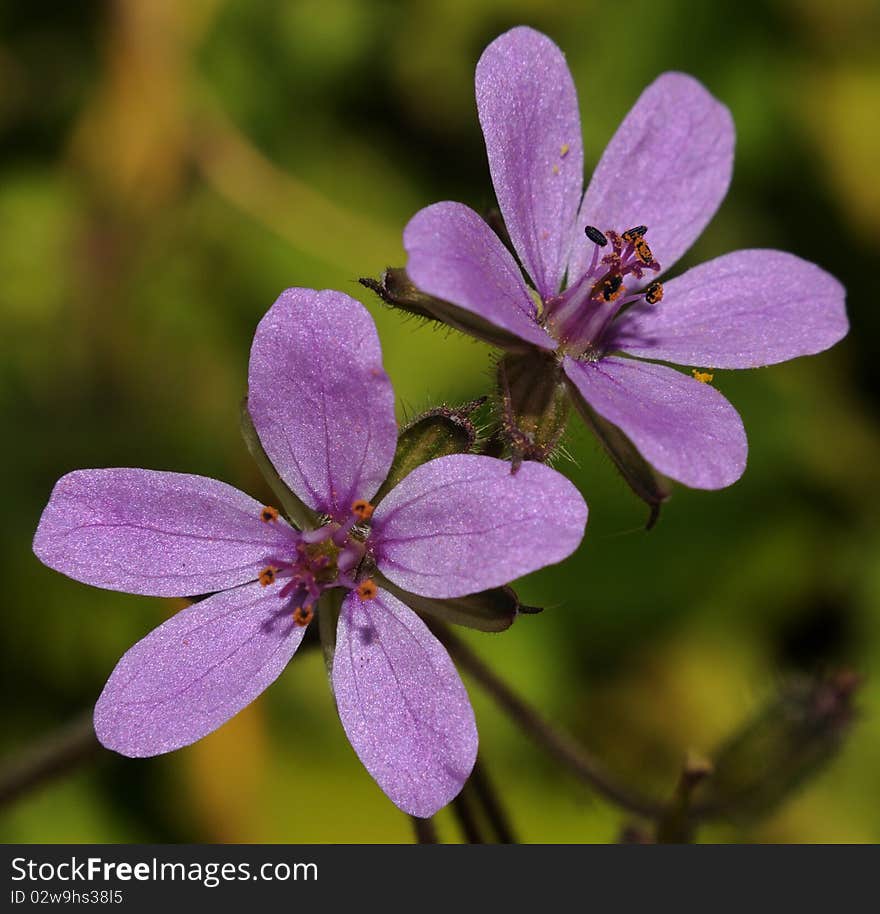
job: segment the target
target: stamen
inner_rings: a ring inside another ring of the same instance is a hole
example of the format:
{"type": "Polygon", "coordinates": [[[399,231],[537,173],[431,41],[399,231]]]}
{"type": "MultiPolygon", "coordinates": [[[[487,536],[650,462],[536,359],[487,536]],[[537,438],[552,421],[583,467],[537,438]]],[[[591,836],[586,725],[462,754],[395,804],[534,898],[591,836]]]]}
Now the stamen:
{"type": "Polygon", "coordinates": [[[638,237],[633,242],[635,252],[640,261],[645,265],[649,265],[653,263],[653,255],[651,250],[644,238],[638,237]]]}
{"type": "Polygon", "coordinates": [[[594,285],[591,291],[591,297],[596,300],[602,299],[606,302],[613,302],[619,297],[623,290],[623,278],[620,273],[610,273],[594,285]]]}
{"type": "Polygon", "coordinates": [[[663,297],[663,286],[659,281],[654,280],[645,288],[645,301],[649,304],[655,304],[661,301],[663,297]]]}
{"type": "Polygon", "coordinates": [[[637,240],[643,237],[647,231],[647,226],[643,225],[639,225],[624,232],[622,236],[625,241],[630,244],[635,244],[637,240]]]}
{"type": "Polygon", "coordinates": [[[560,157],[565,157],[570,150],[570,145],[567,143],[563,143],[560,148],[560,157]]]}
{"type": "Polygon", "coordinates": [[[260,519],[265,523],[277,521],[279,516],[279,510],[271,506],[264,506],[260,513],[260,519]]]}
{"type": "Polygon", "coordinates": [[[295,624],[300,627],[305,627],[311,622],[314,617],[314,612],[311,605],[306,606],[298,606],[291,615],[295,624]]]}
{"type": "Polygon", "coordinates": [[[278,570],[275,566],[268,566],[260,572],[258,580],[261,586],[265,587],[275,582],[278,570]]]}
{"type": "Polygon", "coordinates": [[[374,506],[365,500],[359,499],[354,502],[351,507],[352,513],[362,521],[369,520],[373,514],[375,509],[374,506]]]}
{"type": "Polygon", "coordinates": [[[605,247],[608,243],[608,238],[597,228],[588,224],[585,228],[585,233],[588,239],[600,247],[605,247]]]}
{"type": "Polygon", "coordinates": [[[706,372],[696,369],[692,369],[692,375],[696,381],[707,384],[712,382],[714,375],[712,372],[706,372]]]}
{"type": "Polygon", "coordinates": [[[368,578],[361,582],[358,586],[356,592],[362,601],[368,601],[374,599],[378,593],[378,589],[374,581],[368,578]]]}

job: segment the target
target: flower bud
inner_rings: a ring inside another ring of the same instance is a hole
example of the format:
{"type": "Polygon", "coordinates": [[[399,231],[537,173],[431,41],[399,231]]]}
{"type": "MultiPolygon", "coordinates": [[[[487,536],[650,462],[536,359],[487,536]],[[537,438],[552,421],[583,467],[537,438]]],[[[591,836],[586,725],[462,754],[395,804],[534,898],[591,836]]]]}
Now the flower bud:
{"type": "Polygon", "coordinates": [[[410,472],[430,460],[453,454],[471,452],[477,440],[477,430],[471,416],[484,404],[486,398],[479,398],[456,408],[441,406],[431,409],[411,421],[399,434],[397,447],[389,474],[372,501],[376,504],[410,472]]]}
{"type": "Polygon", "coordinates": [[[734,820],[753,821],[767,816],[809,778],[823,770],[839,751],[854,719],[853,697],[860,683],[860,676],[850,671],[842,671],[825,677],[796,679],[785,685],[760,713],[722,747],[715,757],[713,776],[705,783],[699,810],[701,817],[723,817],[734,820]]]}
{"type": "Polygon", "coordinates": [[[534,350],[523,354],[506,353],[497,363],[497,390],[501,437],[513,460],[515,466],[524,460],[547,462],[553,457],[565,429],[569,413],[569,403],[564,376],[558,363],[552,355],[534,350]]]}
{"type": "Polygon", "coordinates": [[[467,310],[421,292],[411,281],[403,268],[388,268],[379,281],[368,277],[359,279],[360,284],[372,290],[390,307],[428,320],[438,322],[497,347],[512,351],[527,351],[530,347],[525,341],[467,310]]]}
{"type": "Polygon", "coordinates": [[[460,625],[484,632],[500,632],[510,627],[519,614],[532,614],[540,612],[541,608],[522,605],[513,589],[509,585],[458,598],[442,599],[425,597],[407,592],[384,578],[380,585],[420,614],[429,616],[448,623],[460,625]]]}

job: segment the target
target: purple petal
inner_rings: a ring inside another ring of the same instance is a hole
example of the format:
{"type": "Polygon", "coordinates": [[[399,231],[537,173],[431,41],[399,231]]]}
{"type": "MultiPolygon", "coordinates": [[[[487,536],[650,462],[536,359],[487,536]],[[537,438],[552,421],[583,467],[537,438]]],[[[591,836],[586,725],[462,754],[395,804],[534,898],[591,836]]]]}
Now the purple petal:
{"type": "Polygon", "coordinates": [[[72,472],[58,481],[43,513],[33,543],[34,552],[44,564],[76,580],[107,589],[152,596],[184,596],[220,590],[254,580],[269,557],[290,547],[294,532],[282,519],[265,524],[260,518],[262,504],[223,482],[199,476],[139,469],[97,469],[72,472]]]}
{"type": "Polygon", "coordinates": [[[572,229],[583,186],[583,152],[577,94],[563,54],[549,38],[529,28],[517,27],[500,36],[486,48],[476,68],[476,94],[479,117],[485,139],[491,175],[498,200],[512,243],[544,300],[558,292],[568,257],[572,229]]]}
{"type": "Polygon", "coordinates": [[[621,232],[641,224],[649,228],[645,237],[662,269],[667,270],[694,243],[714,214],[726,194],[732,171],[735,131],[729,111],[692,77],[677,72],[660,75],[642,94],[616,132],[602,156],[586,192],[577,222],[568,275],[575,278],[586,270],[593,246],[584,242],[584,227],[589,224],[621,232]]]}
{"type": "Polygon", "coordinates": [[[735,482],[744,472],[747,454],[747,443],[742,421],[734,408],[717,390],[669,367],[614,357],[607,357],[598,362],[580,362],[567,357],[564,362],[565,371],[585,399],[600,415],[623,431],[646,460],[662,473],[690,487],[702,489],[721,489],[735,482]]]}
{"type": "Polygon", "coordinates": [[[406,590],[428,597],[453,598],[493,588],[567,557],[577,548],[583,536],[588,510],[578,490],[564,477],[547,466],[525,461],[514,474],[509,462],[484,456],[452,455],[431,461],[415,469],[380,503],[373,516],[373,532],[370,539],[379,568],[393,582],[406,590]]]}
{"type": "Polygon", "coordinates": [[[494,232],[474,211],[459,203],[443,202],[424,208],[412,218],[404,231],[404,245],[408,255],[407,272],[412,281],[424,292],[470,311],[525,340],[543,348],[553,348],[554,344],[548,334],[537,324],[535,305],[529,294],[515,261],[494,232]]]}
{"type": "Polygon", "coordinates": [[[478,738],[473,712],[465,689],[448,654],[415,613],[384,590],[373,600],[364,603],[353,591],[345,599],[339,619],[332,677],[341,722],[356,754],[390,799],[404,812],[428,818],[456,797],[470,774],[476,758],[478,738]]]}
{"type": "Polygon", "coordinates": [[[251,702],[279,676],[300,644],[306,629],[295,624],[276,590],[253,584],[218,594],[184,609],[133,646],[121,659],[109,679],[97,703],[94,717],[96,734],[103,745],[128,757],[144,757],[169,752],[206,736],[251,702]]]}
{"type": "Polygon", "coordinates": [[[311,508],[340,520],[350,517],[350,505],[357,499],[369,499],[385,479],[395,452],[397,435],[393,389],[382,365],[381,350],[373,320],[361,304],[345,294],[328,290],[288,289],[278,299],[258,325],[250,356],[248,406],[265,452],[286,484],[311,508]]]}
{"type": "Polygon", "coordinates": [[[772,364],[825,350],[842,338],[848,330],[844,286],[819,267],[790,254],[771,250],[745,250],[731,253],[694,268],[665,284],[663,301],[656,306],[642,305],[628,311],[613,327],[614,338],[608,345],[644,357],[683,364],[723,368],[748,368],[772,364]]]}

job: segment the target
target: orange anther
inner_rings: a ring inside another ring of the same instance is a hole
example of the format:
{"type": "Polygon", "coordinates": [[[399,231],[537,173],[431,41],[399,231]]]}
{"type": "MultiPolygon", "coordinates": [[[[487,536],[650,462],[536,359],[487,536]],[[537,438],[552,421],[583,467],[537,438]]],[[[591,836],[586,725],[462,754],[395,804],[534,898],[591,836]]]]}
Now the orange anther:
{"type": "Polygon", "coordinates": [[[300,606],[295,609],[292,615],[293,620],[296,625],[300,627],[305,627],[311,622],[314,617],[314,612],[311,606],[300,606]]]}
{"type": "Polygon", "coordinates": [[[374,506],[365,500],[359,499],[354,502],[351,507],[351,510],[353,514],[363,521],[369,520],[373,514],[375,509],[374,506]]]}
{"type": "Polygon", "coordinates": [[[372,579],[366,579],[357,586],[357,593],[362,601],[368,601],[374,599],[378,593],[378,587],[372,579]]]}

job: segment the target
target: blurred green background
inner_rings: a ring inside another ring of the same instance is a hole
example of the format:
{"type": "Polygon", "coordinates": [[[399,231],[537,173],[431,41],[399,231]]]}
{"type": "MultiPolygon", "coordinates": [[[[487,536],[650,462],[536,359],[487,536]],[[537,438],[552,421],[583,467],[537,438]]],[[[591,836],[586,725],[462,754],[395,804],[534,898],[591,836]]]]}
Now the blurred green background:
{"type": "MultiPolygon", "coordinates": [[[[379,307],[355,279],[403,262],[401,228],[418,207],[451,198],[485,209],[493,202],[473,97],[473,68],[482,48],[503,29],[524,22],[548,32],[567,53],[579,91],[589,168],[642,88],[667,68],[689,71],[731,107],[739,133],[735,176],[727,202],[681,268],[738,247],[780,247],[820,263],[848,286],[852,329],[847,341],[828,353],[759,372],[716,372],[715,384],[740,408],[750,437],[750,464],[743,480],[721,494],[677,490],[654,532],[639,531],[645,513],[577,422],[566,443],[575,460],[559,464],[589,498],[591,518],[585,543],[570,561],[523,581],[520,595],[549,608],[501,635],[466,635],[488,663],[634,785],[668,795],[686,749],[708,751],[759,708],[786,673],[848,666],[866,674],[859,720],[842,754],[828,770],[762,824],[707,828],[701,838],[725,841],[880,841],[880,681],[880,376],[877,278],[880,273],[880,85],[878,5],[870,0],[687,3],[499,0],[248,0],[118,0],[102,3],[5,2],[0,7],[0,275],[2,406],[2,755],[8,759],[92,705],[120,654],[181,604],[93,590],[43,568],[30,552],[31,537],[55,479],[75,467],[138,466],[214,475],[259,496],[265,490],[237,432],[251,332],[285,286],[335,287],[362,299],[376,318],[402,416],[442,400],[457,402],[482,394],[490,381],[488,348],[405,321],[379,307]]],[[[170,756],[133,762],[107,753],[0,812],[3,841],[318,842],[409,841],[411,825],[385,798],[351,752],[333,711],[319,651],[299,657],[266,695],[210,738],[170,756]]],[[[523,841],[614,841],[625,817],[558,770],[471,685],[484,754],[523,841]]],[[[458,836],[448,810],[437,818],[442,839],[458,836]]]]}

